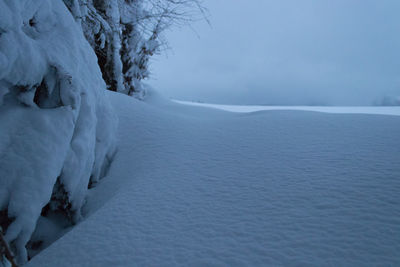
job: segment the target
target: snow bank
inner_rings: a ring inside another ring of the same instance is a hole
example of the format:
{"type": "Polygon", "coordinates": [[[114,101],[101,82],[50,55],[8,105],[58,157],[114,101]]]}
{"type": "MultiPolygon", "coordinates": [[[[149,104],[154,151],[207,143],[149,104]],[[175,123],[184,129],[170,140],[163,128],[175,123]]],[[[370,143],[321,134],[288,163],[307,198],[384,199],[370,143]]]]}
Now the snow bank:
{"type": "Polygon", "coordinates": [[[30,238],[42,209],[49,202],[53,192],[53,188],[57,181],[66,193],[62,196],[53,195],[54,198],[60,197],[73,213],[73,220],[79,220],[81,207],[84,203],[89,180],[96,182],[102,175],[115,150],[115,140],[116,118],[104,92],[105,85],[97,64],[97,58],[84,37],[82,32],[61,0],[5,0],[0,2],[0,197],[0,211],[7,211],[7,218],[0,218],[1,225],[7,229],[6,238],[17,251],[19,262],[24,262],[27,258],[25,247],[30,238]]]}

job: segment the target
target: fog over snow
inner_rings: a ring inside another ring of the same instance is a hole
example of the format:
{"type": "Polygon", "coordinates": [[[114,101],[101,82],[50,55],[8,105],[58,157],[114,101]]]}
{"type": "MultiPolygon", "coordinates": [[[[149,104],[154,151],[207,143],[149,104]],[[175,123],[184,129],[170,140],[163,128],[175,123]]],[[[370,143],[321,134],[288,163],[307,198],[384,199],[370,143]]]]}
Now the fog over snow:
{"type": "Polygon", "coordinates": [[[204,3],[209,8],[211,27],[203,21],[193,25],[195,32],[187,27],[167,33],[172,49],[167,56],[160,56],[153,66],[153,79],[150,83],[171,98],[226,104],[318,105],[370,105],[386,96],[400,96],[400,17],[397,12],[400,8],[400,1],[394,0],[377,1],[373,0],[308,0],[302,1],[288,0],[282,1],[260,0],[242,1],[208,0],[204,3]]]}
{"type": "Polygon", "coordinates": [[[208,1],[214,28],[197,23],[199,38],[191,31],[169,32],[176,54],[154,63],[154,75],[158,80],[148,87],[141,84],[148,75],[148,64],[162,42],[162,31],[174,17],[180,22],[191,20],[179,10],[191,13],[200,1],[144,0],[127,1],[61,0],[0,0],[0,267],[19,266],[95,267],[124,266],[400,266],[400,108],[398,52],[399,4],[393,1],[283,1],[208,1]],[[367,105],[385,96],[384,105],[398,102],[398,106],[303,106],[308,105],[367,105]]]}

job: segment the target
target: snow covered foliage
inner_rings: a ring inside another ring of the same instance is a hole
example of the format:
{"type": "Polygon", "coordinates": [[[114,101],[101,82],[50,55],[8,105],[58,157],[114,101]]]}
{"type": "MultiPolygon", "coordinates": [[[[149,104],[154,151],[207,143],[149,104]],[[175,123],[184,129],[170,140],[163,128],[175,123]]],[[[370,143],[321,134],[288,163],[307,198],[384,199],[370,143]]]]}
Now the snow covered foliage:
{"type": "Polygon", "coordinates": [[[23,264],[28,258],[25,246],[30,239],[43,208],[47,205],[48,210],[62,209],[67,212],[73,222],[80,219],[80,210],[85,201],[85,196],[89,183],[96,183],[104,173],[115,151],[115,133],[117,120],[104,91],[106,86],[102,78],[95,54],[86,40],[80,27],[61,0],[0,0],[0,203],[0,224],[5,231],[5,238],[16,253],[18,262],[23,264]]]}
{"type": "Polygon", "coordinates": [[[182,0],[178,1],[172,0],[96,0],[63,0],[75,18],[81,25],[87,39],[97,54],[98,62],[108,89],[142,98],[144,94],[141,81],[149,77],[149,61],[152,56],[160,52],[166,41],[162,34],[171,25],[185,23],[197,18],[199,14],[204,14],[204,10],[201,5],[199,0],[182,0]]]}

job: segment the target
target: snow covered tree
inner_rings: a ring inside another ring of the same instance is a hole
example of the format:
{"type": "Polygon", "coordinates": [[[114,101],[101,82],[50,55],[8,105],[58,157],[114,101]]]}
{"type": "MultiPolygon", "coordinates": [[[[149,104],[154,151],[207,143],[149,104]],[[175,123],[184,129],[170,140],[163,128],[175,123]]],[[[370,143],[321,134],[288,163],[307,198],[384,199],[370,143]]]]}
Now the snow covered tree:
{"type": "Polygon", "coordinates": [[[77,21],[81,24],[86,37],[96,53],[103,76],[109,90],[120,92],[130,95],[134,95],[140,98],[143,97],[144,92],[141,81],[149,77],[149,62],[151,57],[161,51],[168,44],[163,36],[164,31],[171,26],[188,23],[205,14],[205,10],[202,6],[200,0],[92,0],[63,0],[77,21]]]}
{"type": "Polygon", "coordinates": [[[15,254],[19,265],[28,260],[27,246],[42,214],[48,210],[61,210],[73,222],[79,221],[89,184],[97,182],[104,174],[109,163],[115,152],[117,118],[106,95],[106,87],[97,63],[96,55],[84,36],[81,27],[72,17],[62,0],[0,0],[0,205],[0,226],[5,232],[4,239],[15,254]]]}
{"type": "Polygon", "coordinates": [[[176,1],[172,0],[22,0],[0,0],[0,125],[0,215],[0,226],[5,231],[4,239],[14,253],[18,263],[25,263],[29,256],[27,249],[35,247],[31,238],[41,224],[39,219],[51,212],[60,212],[73,223],[79,221],[88,188],[103,177],[116,150],[115,136],[117,119],[105,92],[106,88],[131,95],[143,96],[141,81],[149,75],[148,66],[150,57],[159,52],[165,43],[161,32],[174,23],[192,20],[190,13],[179,12],[197,6],[202,10],[197,0],[176,1]]]}

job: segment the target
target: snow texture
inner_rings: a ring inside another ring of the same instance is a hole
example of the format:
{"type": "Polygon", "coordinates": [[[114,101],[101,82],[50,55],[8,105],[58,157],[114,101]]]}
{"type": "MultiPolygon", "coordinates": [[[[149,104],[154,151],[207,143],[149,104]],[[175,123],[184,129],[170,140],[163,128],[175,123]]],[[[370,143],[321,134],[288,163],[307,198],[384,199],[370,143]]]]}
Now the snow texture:
{"type": "Polygon", "coordinates": [[[105,94],[105,85],[98,67],[96,56],[85,39],[81,30],[61,0],[1,0],[0,5],[0,166],[0,211],[8,211],[8,216],[12,221],[7,230],[5,238],[17,249],[19,263],[25,262],[27,258],[25,246],[34,230],[42,209],[49,201],[57,178],[66,190],[72,210],[76,211],[74,221],[80,220],[80,210],[85,201],[85,197],[90,176],[94,182],[99,179],[115,150],[115,134],[117,118],[105,94]]]}
{"type": "Polygon", "coordinates": [[[113,93],[109,93],[120,120],[118,135],[120,149],[108,174],[97,187],[91,190],[85,210],[89,217],[32,260],[27,266],[254,266],[400,266],[400,152],[400,116],[354,114],[331,114],[301,111],[264,111],[249,113],[234,113],[167,102],[150,91],[147,103],[113,93]]]}

